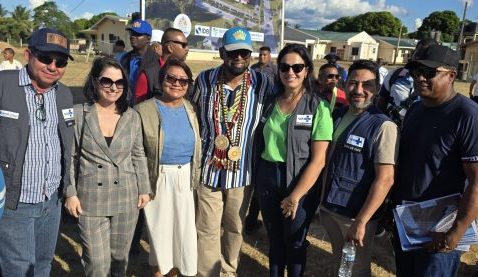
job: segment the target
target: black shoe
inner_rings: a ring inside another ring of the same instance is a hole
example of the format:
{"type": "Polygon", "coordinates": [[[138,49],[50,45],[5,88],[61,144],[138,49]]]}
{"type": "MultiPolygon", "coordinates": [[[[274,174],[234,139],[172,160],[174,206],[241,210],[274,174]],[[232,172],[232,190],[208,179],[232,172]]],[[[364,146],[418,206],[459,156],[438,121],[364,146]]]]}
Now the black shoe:
{"type": "Polygon", "coordinates": [[[252,235],[256,234],[258,230],[262,227],[263,224],[262,221],[258,220],[255,221],[250,223],[246,222],[245,226],[245,230],[244,231],[246,235],[252,235]]]}

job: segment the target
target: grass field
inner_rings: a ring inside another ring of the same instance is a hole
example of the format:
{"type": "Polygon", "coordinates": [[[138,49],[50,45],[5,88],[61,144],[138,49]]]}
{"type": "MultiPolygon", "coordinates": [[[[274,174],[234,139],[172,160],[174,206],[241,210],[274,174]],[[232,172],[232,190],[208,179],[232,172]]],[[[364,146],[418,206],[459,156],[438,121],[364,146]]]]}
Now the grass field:
{"type": "MultiPolygon", "coordinates": [[[[61,228],[52,270],[52,276],[83,276],[83,271],[81,264],[81,247],[76,225],[71,223],[63,223],[61,228]]],[[[308,251],[307,269],[304,276],[333,276],[331,265],[331,247],[323,228],[319,225],[318,218],[312,223],[308,239],[311,244],[308,251]]],[[[245,237],[245,242],[242,248],[242,256],[239,269],[239,276],[268,276],[268,261],[267,254],[268,248],[267,236],[263,228],[259,233],[253,236],[245,237]]],[[[376,246],[374,251],[372,268],[373,276],[394,276],[395,268],[393,253],[389,240],[385,237],[376,240],[376,246]]],[[[73,88],[77,100],[86,76],[91,66],[91,58],[87,63],[86,56],[76,56],[75,60],[68,65],[67,70],[62,80],[63,83],[73,88]]],[[[149,247],[146,237],[141,242],[143,248],[139,255],[131,256],[128,271],[128,276],[150,276],[147,258],[149,247]]],[[[459,276],[478,276],[478,247],[474,245],[470,251],[462,255],[459,276]]],[[[188,63],[195,75],[207,68],[217,66],[221,61],[196,61],[188,63]]],[[[467,95],[469,83],[457,81],[455,85],[456,90],[467,95]]],[[[17,55],[18,59],[24,62],[23,58],[17,55]]]]}

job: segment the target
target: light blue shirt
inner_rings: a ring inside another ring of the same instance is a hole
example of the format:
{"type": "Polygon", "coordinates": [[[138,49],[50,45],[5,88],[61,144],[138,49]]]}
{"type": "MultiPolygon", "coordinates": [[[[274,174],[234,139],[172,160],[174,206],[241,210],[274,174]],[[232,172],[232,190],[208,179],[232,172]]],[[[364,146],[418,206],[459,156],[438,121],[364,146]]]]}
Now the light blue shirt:
{"type": "Polygon", "coordinates": [[[193,130],[188,118],[186,110],[184,106],[178,107],[168,107],[164,105],[159,101],[156,101],[161,117],[161,127],[163,130],[164,138],[164,142],[162,154],[160,158],[160,164],[179,165],[183,165],[191,162],[194,151],[195,139],[193,130]]]}

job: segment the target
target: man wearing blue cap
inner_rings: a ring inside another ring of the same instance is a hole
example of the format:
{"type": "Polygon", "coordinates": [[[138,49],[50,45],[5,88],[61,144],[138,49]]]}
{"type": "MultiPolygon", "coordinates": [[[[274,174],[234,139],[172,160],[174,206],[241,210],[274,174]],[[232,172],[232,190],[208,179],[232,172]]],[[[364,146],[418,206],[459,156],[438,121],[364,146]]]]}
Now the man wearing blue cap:
{"type": "Polygon", "coordinates": [[[122,56],[120,62],[127,73],[130,85],[130,89],[132,93],[131,106],[152,97],[154,91],[160,89],[159,81],[160,57],[150,46],[150,42],[152,34],[152,27],[148,22],[141,20],[135,20],[127,29],[130,35],[130,43],[133,49],[122,56]],[[143,76],[143,82],[138,81],[140,76],[143,76]]]}
{"type": "Polygon", "coordinates": [[[478,133],[478,105],[468,98],[455,91],[454,87],[460,56],[448,47],[437,45],[431,45],[417,58],[408,63],[406,67],[413,79],[414,88],[421,100],[413,103],[405,115],[401,135],[397,174],[392,195],[393,202],[399,206],[404,201],[418,202],[460,193],[462,197],[457,210],[457,214],[450,229],[443,232],[430,232],[432,241],[421,249],[404,252],[395,231],[394,242],[397,276],[456,276],[460,263],[461,252],[456,249],[458,243],[471,223],[478,215],[478,133]]]}
{"type": "Polygon", "coordinates": [[[28,40],[28,48],[23,52],[28,65],[20,70],[4,71],[0,72],[0,135],[0,166],[4,174],[6,190],[6,201],[4,214],[0,221],[0,276],[49,276],[59,228],[61,209],[61,196],[60,187],[68,185],[74,120],[72,95],[69,89],[57,81],[64,75],[69,58],[73,60],[70,54],[70,42],[62,33],[54,29],[44,28],[34,32],[28,40]]]}
{"type": "Polygon", "coordinates": [[[235,27],[224,32],[220,56],[224,62],[221,66],[201,72],[197,78],[192,100],[197,104],[202,133],[203,151],[201,183],[197,190],[198,200],[197,220],[198,246],[199,257],[198,262],[198,276],[235,276],[237,269],[242,241],[243,220],[248,207],[251,191],[250,186],[253,135],[259,122],[265,97],[271,94],[272,85],[266,75],[249,69],[252,49],[252,43],[250,34],[245,28],[235,27]],[[221,225],[224,230],[221,244],[221,225]]]}

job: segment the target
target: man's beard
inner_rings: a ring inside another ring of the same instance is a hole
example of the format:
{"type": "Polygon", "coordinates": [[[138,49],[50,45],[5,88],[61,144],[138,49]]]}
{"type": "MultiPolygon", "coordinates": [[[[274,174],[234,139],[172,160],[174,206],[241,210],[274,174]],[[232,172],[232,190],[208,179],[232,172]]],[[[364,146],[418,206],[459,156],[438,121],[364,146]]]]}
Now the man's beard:
{"type": "Polygon", "coordinates": [[[234,76],[238,76],[242,74],[247,70],[247,66],[246,66],[239,68],[231,66],[227,66],[226,64],[225,68],[228,72],[229,73],[234,76]]]}

